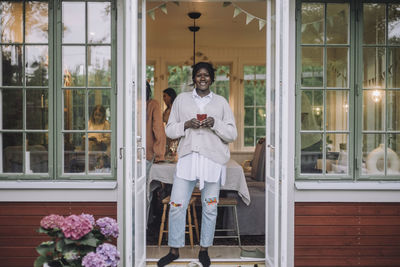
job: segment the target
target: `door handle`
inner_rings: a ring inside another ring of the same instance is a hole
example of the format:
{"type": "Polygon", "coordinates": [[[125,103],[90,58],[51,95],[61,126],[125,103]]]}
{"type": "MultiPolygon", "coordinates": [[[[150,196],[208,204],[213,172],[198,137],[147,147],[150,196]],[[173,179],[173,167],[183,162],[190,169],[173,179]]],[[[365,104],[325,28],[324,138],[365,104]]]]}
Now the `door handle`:
{"type": "Polygon", "coordinates": [[[137,157],[141,159],[145,158],[145,147],[140,146],[138,147],[137,148],[137,152],[139,157],[137,157]]]}

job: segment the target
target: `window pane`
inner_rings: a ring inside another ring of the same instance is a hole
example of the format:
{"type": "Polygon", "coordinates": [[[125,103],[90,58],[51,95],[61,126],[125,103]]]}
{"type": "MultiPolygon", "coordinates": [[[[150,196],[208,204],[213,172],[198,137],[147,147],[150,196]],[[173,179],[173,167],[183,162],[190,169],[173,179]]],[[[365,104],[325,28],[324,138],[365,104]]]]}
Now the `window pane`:
{"type": "Polygon", "coordinates": [[[363,93],[363,130],[384,130],[385,116],[385,90],[364,90],[363,93]]]}
{"type": "Polygon", "coordinates": [[[366,175],[370,174],[377,175],[384,175],[384,165],[385,167],[384,158],[384,135],[380,134],[363,134],[362,146],[363,158],[362,170],[362,174],[366,175]]]}
{"type": "Polygon", "coordinates": [[[301,173],[321,173],[322,171],[317,165],[318,159],[322,159],[322,134],[308,134],[302,133],[301,136],[301,173]]]}
{"type": "Polygon", "coordinates": [[[266,135],[265,127],[263,128],[256,128],[256,135],[257,143],[259,139],[265,137],[266,135]]]}
{"type": "Polygon", "coordinates": [[[400,48],[388,48],[388,76],[388,88],[400,88],[400,48]]]}
{"type": "MultiPolygon", "coordinates": [[[[89,117],[89,121],[91,121],[93,126],[94,124],[95,126],[95,119],[94,114],[96,110],[100,110],[102,115],[104,115],[105,116],[101,119],[103,126],[98,129],[95,130],[108,130],[110,129],[111,121],[111,95],[110,90],[90,90],[89,93],[89,112],[88,110],[89,117]],[[106,121],[108,125],[106,128],[104,125],[106,121]]],[[[89,126],[89,130],[91,130],[90,128],[89,126]]]]}
{"type": "Polygon", "coordinates": [[[26,128],[29,129],[42,129],[40,130],[48,129],[48,90],[26,90],[26,128]]]}
{"type": "Polygon", "coordinates": [[[363,80],[363,84],[364,88],[385,88],[385,71],[386,66],[385,53],[385,48],[374,47],[364,47],[363,50],[363,73],[364,75],[363,80]]]}
{"type": "Polygon", "coordinates": [[[265,78],[264,80],[258,81],[257,81],[255,89],[255,101],[257,106],[265,106],[266,96],[266,87],[265,78]]]}
{"type": "Polygon", "coordinates": [[[254,108],[245,108],[245,114],[244,125],[247,126],[254,126],[254,108]]]}
{"type": "Polygon", "coordinates": [[[215,72],[215,79],[214,83],[210,86],[211,91],[217,94],[222,96],[229,102],[230,81],[230,67],[228,66],[217,66],[215,72]]]}
{"type": "Polygon", "coordinates": [[[26,80],[26,86],[48,86],[48,46],[26,46],[26,66],[25,70],[26,80]]]}
{"type": "Polygon", "coordinates": [[[302,66],[301,83],[302,87],[323,87],[323,47],[302,47],[302,66]]]}
{"type": "Polygon", "coordinates": [[[2,1],[0,4],[0,20],[1,38],[1,42],[6,43],[22,43],[23,39],[22,35],[23,27],[23,2],[14,2],[2,1]]]}
{"type": "Polygon", "coordinates": [[[110,43],[111,37],[111,3],[92,3],[88,2],[88,43],[110,43]]]}
{"type": "Polygon", "coordinates": [[[327,16],[326,20],[327,26],[327,44],[348,44],[349,28],[349,4],[335,4],[327,3],[327,16]]]}
{"type": "Polygon", "coordinates": [[[85,3],[63,2],[62,5],[62,10],[63,32],[63,43],[85,43],[85,24],[86,26],[85,19],[85,3]]]}
{"type": "Polygon", "coordinates": [[[85,90],[64,90],[64,130],[80,130],[85,129],[85,90]]]}
{"type": "Polygon", "coordinates": [[[388,175],[396,175],[400,174],[400,134],[390,134],[389,136],[387,152],[387,164],[386,166],[388,175]]]}
{"type": "Polygon", "coordinates": [[[244,146],[255,146],[254,133],[255,128],[245,128],[244,131],[244,146]]]}
{"type": "Polygon", "coordinates": [[[26,164],[26,173],[48,173],[48,146],[47,133],[27,133],[27,141],[26,164]]]}
{"type": "Polygon", "coordinates": [[[155,77],[154,79],[155,71],[155,66],[153,65],[146,65],[146,79],[149,83],[152,89],[152,96],[153,94],[154,89],[154,85],[155,77]]]}
{"type": "Polygon", "coordinates": [[[327,119],[326,128],[328,130],[348,130],[348,124],[349,108],[348,95],[349,95],[348,91],[332,91],[327,91],[326,104],[327,109],[326,110],[326,121],[327,119]]]}
{"type": "Polygon", "coordinates": [[[22,142],[22,133],[2,133],[0,136],[0,142],[2,142],[3,164],[1,171],[5,173],[23,173],[23,166],[22,149],[23,151],[22,142]]]}
{"type": "Polygon", "coordinates": [[[386,14],[385,16],[386,9],[386,4],[378,4],[374,3],[372,4],[364,4],[363,9],[363,36],[364,44],[385,44],[386,20],[386,14]]]}
{"type": "Polygon", "coordinates": [[[387,98],[388,104],[388,130],[396,131],[400,131],[400,91],[388,91],[388,100],[387,98]]]}
{"type": "Polygon", "coordinates": [[[23,107],[22,109],[23,99],[22,90],[18,89],[14,89],[10,90],[3,89],[1,92],[2,104],[2,129],[22,129],[23,125],[23,107]]]}
{"type": "Polygon", "coordinates": [[[84,139],[85,137],[83,133],[65,133],[64,136],[64,173],[85,173],[85,144],[84,139]]]}
{"type": "Polygon", "coordinates": [[[33,1],[31,2],[26,2],[26,12],[25,16],[26,20],[25,38],[25,42],[34,43],[48,43],[48,2],[39,2],[33,1]]]}
{"type": "Polygon", "coordinates": [[[326,172],[334,174],[348,174],[348,169],[349,163],[347,147],[348,147],[348,134],[327,134],[327,138],[326,159],[326,172]]]}
{"type": "Polygon", "coordinates": [[[266,113],[265,108],[257,108],[256,111],[256,125],[259,126],[265,126],[266,122],[266,113]]]}
{"type": "Polygon", "coordinates": [[[192,68],[189,66],[168,66],[168,87],[169,87],[173,88],[176,92],[178,94],[182,92],[189,91],[193,90],[193,86],[190,85],[193,83],[192,78],[192,68]]]}
{"type": "Polygon", "coordinates": [[[22,79],[23,75],[22,71],[23,65],[23,51],[21,45],[5,45],[1,46],[0,45],[2,61],[1,85],[10,86],[15,86],[22,85],[22,79]]]}
{"type": "Polygon", "coordinates": [[[110,150],[110,146],[111,134],[107,133],[89,133],[89,172],[100,173],[111,173],[111,165],[110,150]],[[92,141],[93,138],[96,138],[96,141],[92,141]]]}
{"type": "Polygon", "coordinates": [[[248,79],[248,80],[253,79],[254,79],[254,76],[256,72],[256,66],[244,66],[244,69],[243,67],[244,72],[245,80],[248,79]],[[251,77],[247,78],[245,77],[248,75],[252,75],[251,77]]]}
{"type": "Polygon", "coordinates": [[[253,106],[254,104],[254,97],[255,91],[253,85],[247,81],[245,81],[244,88],[244,105],[247,106],[253,106]]]}
{"type": "Polygon", "coordinates": [[[77,86],[85,86],[85,78],[86,73],[85,68],[85,46],[64,46],[62,50],[63,78],[64,76],[63,85],[64,87],[77,86]]]}
{"type": "Polygon", "coordinates": [[[389,44],[400,44],[400,5],[398,4],[390,4],[388,7],[388,40],[389,44]]]}
{"type": "Polygon", "coordinates": [[[348,48],[341,48],[335,47],[337,48],[327,48],[327,86],[331,87],[348,88],[348,48]]]}
{"type": "Polygon", "coordinates": [[[323,104],[323,90],[308,90],[306,91],[301,91],[301,130],[322,130],[323,111],[324,113],[323,104]]]}
{"type": "Polygon", "coordinates": [[[94,86],[111,87],[111,46],[88,46],[88,86],[94,86]]]}
{"type": "Polygon", "coordinates": [[[301,34],[302,38],[302,44],[322,44],[324,41],[324,15],[325,11],[324,4],[316,3],[302,3],[302,8],[301,12],[302,20],[301,34]]]}

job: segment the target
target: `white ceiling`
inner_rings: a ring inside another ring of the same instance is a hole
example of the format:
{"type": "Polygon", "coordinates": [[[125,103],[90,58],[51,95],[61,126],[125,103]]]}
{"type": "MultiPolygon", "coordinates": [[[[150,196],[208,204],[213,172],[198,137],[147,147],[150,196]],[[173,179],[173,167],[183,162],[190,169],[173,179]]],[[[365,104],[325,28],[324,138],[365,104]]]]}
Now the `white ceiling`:
{"type": "MultiPolygon", "coordinates": [[[[194,11],[202,13],[201,17],[196,20],[196,25],[201,28],[196,34],[196,47],[265,47],[265,26],[260,32],[257,18],[246,25],[246,17],[245,13],[240,13],[237,17],[233,18],[234,10],[234,5],[223,7],[221,2],[180,2],[178,6],[172,2],[167,2],[167,10],[168,14],[164,14],[159,7],[155,12],[155,21],[147,14],[147,44],[149,47],[180,48],[191,48],[193,45],[193,33],[189,31],[188,26],[193,26],[193,20],[188,17],[187,14],[194,11]]],[[[236,2],[237,6],[255,16],[265,19],[266,15],[266,1],[259,2],[236,2]]],[[[160,5],[161,2],[148,2],[146,10],[149,10],[154,7],[160,5]]]]}

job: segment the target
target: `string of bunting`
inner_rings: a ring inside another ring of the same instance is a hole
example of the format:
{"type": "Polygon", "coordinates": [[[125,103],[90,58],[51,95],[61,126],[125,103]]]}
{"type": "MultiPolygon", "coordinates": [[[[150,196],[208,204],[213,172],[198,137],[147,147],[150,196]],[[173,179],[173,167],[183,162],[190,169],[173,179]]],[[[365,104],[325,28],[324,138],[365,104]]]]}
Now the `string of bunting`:
{"type": "Polygon", "coordinates": [[[233,18],[237,17],[240,13],[244,13],[246,16],[246,25],[248,24],[255,19],[258,20],[259,28],[260,32],[266,24],[266,20],[264,19],[251,14],[234,3],[230,2],[223,2],[223,7],[226,7],[231,5],[234,7],[234,11],[233,18]]]}
{"type": "MultiPolygon", "coordinates": [[[[154,20],[155,20],[155,12],[157,9],[161,9],[161,10],[164,14],[168,14],[167,9],[167,2],[164,2],[146,11],[150,17],[154,20]]],[[[174,1],[172,2],[178,6],[179,6],[179,2],[178,1],[174,1]]]]}

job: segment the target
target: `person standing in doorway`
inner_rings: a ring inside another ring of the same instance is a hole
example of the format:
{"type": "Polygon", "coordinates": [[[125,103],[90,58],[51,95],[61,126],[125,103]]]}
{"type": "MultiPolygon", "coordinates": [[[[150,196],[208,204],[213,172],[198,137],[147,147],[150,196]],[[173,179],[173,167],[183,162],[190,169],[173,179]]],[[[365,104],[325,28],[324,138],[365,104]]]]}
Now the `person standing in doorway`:
{"type": "MultiPolygon", "coordinates": [[[[148,180],[151,166],[155,162],[163,161],[165,156],[166,144],[166,138],[163,121],[162,120],[161,108],[159,102],[151,98],[151,88],[148,82],[146,82],[146,176],[148,180]]],[[[147,198],[147,217],[150,224],[153,218],[149,216],[150,210],[150,205],[152,198],[151,193],[147,198]]]]}
{"type": "Polygon", "coordinates": [[[174,102],[166,128],[166,133],[169,138],[174,139],[180,138],[178,149],[178,159],[170,201],[168,243],[170,249],[169,253],[158,261],[158,266],[164,266],[179,258],[179,248],[185,247],[185,239],[186,210],[193,190],[198,182],[201,192],[202,214],[199,260],[204,267],[208,267],[211,263],[208,253],[208,249],[213,243],[217,213],[220,186],[224,185],[226,176],[226,164],[230,159],[229,143],[234,141],[237,137],[237,130],[233,114],[228,103],[225,98],[211,92],[210,87],[216,77],[212,64],[204,62],[199,62],[193,66],[192,78],[195,89],[191,92],[185,92],[178,95],[174,102]]]}

